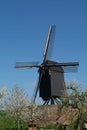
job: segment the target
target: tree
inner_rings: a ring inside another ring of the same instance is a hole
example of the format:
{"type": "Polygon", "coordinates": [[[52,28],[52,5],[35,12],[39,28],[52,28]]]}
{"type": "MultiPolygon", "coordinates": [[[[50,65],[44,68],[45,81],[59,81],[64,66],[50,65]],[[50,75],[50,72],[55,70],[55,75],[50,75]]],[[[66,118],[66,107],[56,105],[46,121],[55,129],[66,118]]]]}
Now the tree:
{"type": "Polygon", "coordinates": [[[24,90],[16,85],[7,95],[5,101],[5,107],[9,114],[17,120],[18,124],[18,130],[20,130],[20,123],[23,117],[23,113],[25,112],[26,106],[28,106],[29,101],[27,95],[24,90]]]}
{"type": "Polygon", "coordinates": [[[4,88],[0,89],[0,108],[3,108],[3,98],[6,92],[6,89],[3,87],[4,88]]]}
{"type": "MultiPolygon", "coordinates": [[[[15,119],[14,121],[14,118],[9,115],[8,114],[5,110],[1,110],[0,113],[0,130],[4,130],[8,128],[9,128],[9,130],[13,128],[17,128],[17,123],[15,119]]],[[[22,123],[22,128],[27,128],[27,123],[23,122],[22,123]]]]}
{"type": "Polygon", "coordinates": [[[39,115],[38,114],[38,106],[34,103],[30,102],[30,103],[26,108],[26,112],[23,113],[23,118],[24,120],[30,122],[28,121],[33,121],[37,119],[39,115]]]}
{"type": "Polygon", "coordinates": [[[25,112],[23,114],[23,120],[31,124],[32,126],[32,130],[33,128],[34,123],[36,123],[39,125],[41,124],[38,124],[40,122],[44,120],[44,121],[48,119],[46,119],[47,115],[47,109],[43,106],[42,105],[40,106],[37,105],[31,101],[29,105],[28,107],[27,105],[25,112]]]}
{"type": "Polygon", "coordinates": [[[78,130],[80,130],[82,125],[83,125],[84,121],[84,117],[83,116],[86,111],[87,113],[87,90],[83,91],[81,90],[81,86],[78,82],[74,81],[70,81],[67,85],[66,83],[66,88],[62,95],[60,99],[61,104],[59,106],[60,110],[59,108],[59,113],[61,113],[57,116],[59,116],[58,120],[63,114],[64,117],[62,118],[65,118],[72,128],[73,130],[73,125],[74,121],[77,121],[77,124],[78,130]]]}

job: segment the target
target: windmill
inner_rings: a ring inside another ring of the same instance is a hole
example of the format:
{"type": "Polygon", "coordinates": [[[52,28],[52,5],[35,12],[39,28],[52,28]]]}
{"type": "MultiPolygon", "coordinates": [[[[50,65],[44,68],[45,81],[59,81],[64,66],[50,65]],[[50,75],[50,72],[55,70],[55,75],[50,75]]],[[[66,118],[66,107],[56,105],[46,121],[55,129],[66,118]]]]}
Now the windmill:
{"type": "Polygon", "coordinates": [[[43,98],[44,104],[48,104],[50,102],[52,104],[53,104],[59,100],[56,99],[59,99],[61,95],[61,94],[65,87],[64,74],[64,73],[69,72],[76,72],[79,65],[79,63],[77,62],[72,62],[60,63],[53,61],[50,60],[50,56],[52,49],[52,45],[54,44],[55,30],[56,27],[54,26],[50,26],[48,33],[48,34],[45,47],[43,55],[43,59],[42,64],[39,64],[39,62],[16,62],[15,68],[25,68],[27,69],[36,67],[37,68],[38,68],[39,77],[38,79],[38,83],[35,89],[33,97],[33,102],[35,102],[36,97],[39,90],[39,97],[43,98]]]}

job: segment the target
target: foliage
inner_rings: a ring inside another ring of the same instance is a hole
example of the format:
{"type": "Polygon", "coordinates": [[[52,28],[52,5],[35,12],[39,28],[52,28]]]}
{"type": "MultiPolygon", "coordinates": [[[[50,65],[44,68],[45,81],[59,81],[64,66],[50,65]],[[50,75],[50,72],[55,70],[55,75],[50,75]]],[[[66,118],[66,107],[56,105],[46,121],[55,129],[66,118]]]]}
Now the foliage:
{"type": "Polygon", "coordinates": [[[58,126],[56,124],[52,124],[52,123],[48,125],[44,128],[47,129],[51,129],[58,130],[58,126]]]}
{"type": "Polygon", "coordinates": [[[0,108],[3,108],[3,98],[5,94],[6,90],[4,87],[1,89],[0,90],[0,108]]]}
{"type": "MultiPolygon", "coordinates": [[[[5,110],[2,111],[0,111],[0,127],[1,129],[12,128],[17,128],[17,121],[12,117],[8,115],[8,112],[7,114],[5,110]]],[[[22,128],[26,128],[27,126],[28,125],[24,122],[22,122],[22,128]]]]}
{"type": "MultiPolygon", "coordinates": [[[[0,130],[1,130],[1,127],[3,129],[10,128],[8,129],[13,128],[17,128],[17,121],[15,119],[8,115],[8,112],[7,114],[5,110],[2,111],[0,111],[0,130]]],[[[26,128],[27,126],[28,125],[24,122],[22,122],[22,128],[26,128]]]]}
{"type": "Polygon", "coordinates": [[[39,107],[35,104],[29,100],[24,90],[19,87],[16,85],[8,94],[6,97],[5,102],[5,108],[10,116],[14,118],[18,123],[18,129],[20,130],[20,126],[22,121],[29,122],[33,122],[37,120],[38,119],[44,118],[43,117],[44,114],[45,116],[44,111],[44,110],[39,109],[39,107]]]}
{"type": "Polygon", "coordinates": [[[31,122],[33,126],[33,123],[37,123],[39,126],[39,122],[43,121],[46,122],[47,122],[47,117],[46,119],[47,115],[47,109],[46,109],[41,105],[42,106],[37,106],[35,103],[31,102],[27,108],[26,106],[26,111],[27,112],[23,113],[23,120],[31,124],[31,122]]]}
{"type": "Polygon", "coordinates": [[[38,110],[38,106],[35,104],[31,102],[29,104],[28,106],[26,106],[25,111],[22,113],[23,114],[23,120],[25,120],[26,121],[29,122],[29,121],[33,121],[37,119],[39,115],[37,110],[38,110]],[[26,111],[26,112],[25,112],[26,111]]]}
{"type": "Polygon", "coordinates": [[[1,111],[0,114],[0,127],[3,128],[12,128],[12,127],[16,128],[17,127],[16,122],[12,117],[8,116],[8,113],[7,115],[5,111],[1,111]]]}
{"type": "Polygon", "coordinates": [[[87,122],[87,111],[83,113],[83,119],[86,124],[87,122]]]}
{"type": "Polygon", "coordinates": [[[87,91],[83,91],[81,90],[81,86],[78,82],[72,81],[70,82],[66,85],[66,88],[62,95],[60,99],[61,103],[59,106],[59,108],[58,113],[59,113],[58,117],[60,118],[60,116],[64,116],[62,117],[65,118],[66,122],[65,123],[72,127],[73,130],[73,126],[77,126],[73,124],[75,123],[73,122],[77,122],[78,126],[77,125],[78,129],[79,130],[82,125],[83,125],[84,121],[84,113],[86,113],[87,111],[87,91]]]}
{"type": "Polygon", "coordinates": [[[23,117],[23,113],[24,113],[26,109],[26,105],[27,107],[29,102],[27,96],[24,90],[18,86],[16,85],[8,94],[5,100],[5,107],[9,115],[15,119],[18,123],[18,129],[20,129],[20,124],[21,122],[23,117]]]}

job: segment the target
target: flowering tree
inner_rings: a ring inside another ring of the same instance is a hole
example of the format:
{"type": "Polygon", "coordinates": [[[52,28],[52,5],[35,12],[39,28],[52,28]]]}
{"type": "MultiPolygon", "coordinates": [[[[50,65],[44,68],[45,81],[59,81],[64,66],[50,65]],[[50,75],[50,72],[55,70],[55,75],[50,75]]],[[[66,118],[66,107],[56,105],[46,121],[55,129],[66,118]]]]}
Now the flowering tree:
{"type": "Polygon", "coordinates": [[[41,119],[45,116],[46,118],[46,113],[44,109],[41,109],[41,107],[39,107],[31,101],[29,100],[24,90],[19,87],[16,85],[7,95],[5,101],[5,107],[8,113],[9,114],[17,120],[18,126],[18,130],[20,130],[20,123],[21,121],[25,121],[29,123],[30,122],[34,123],[34,121],[41,119]]]}
{"type": "Polygon", "coordinates": [[[24,112],[23,114],[22,112],[23,116],[23,120],[27,122],[32,124],[32,128],[33,126],[33,124],[37,122],[37,123],[42,120],[46,120],[47,115],[46,117],[47,109],[42,106],[43,105],[39,106],[32,102],[30,102],[29,106],[27,106],[24,112]]]}
{"type": "Polygon", "coordinates": [[[29,101],[27,96],[24,90],[16,85],[7,95],[5,101],[5,107],[9,114],[17,120],[18,124],[18,130],[20,130],[20,123],[23,117],[23,113],[25,112],[26,108],[26,106],[28,106],[29,101]]]}
{"type": "Polygon", "coordinates": [[[6,92],[6,89],[3,87],[4,88],[0,89],[0,108],[3,108],[3,98],[6,92]]]}
{"type": "Polygon", "coordinates": [[[83,91],[81,89],[81,85],[76,81],[70,81],[67,85],[66,83],[66,88],[62,95],[60,99],[61,103],[59,106],[60,110],[59,108],[59,113],[58,117],[59,115],[58,121],[61,123],[65,119],[66,124],[70,124],[70,125],[72,128],[73,130],[73,126],[72,126],[74,121],[77,121],[77,124],[78,130],[80,130],[80,128],[83,124],[84,122],[84,118],[83,116],[85,112],[86,114],[87,110],[87,90],[83,91]]]}

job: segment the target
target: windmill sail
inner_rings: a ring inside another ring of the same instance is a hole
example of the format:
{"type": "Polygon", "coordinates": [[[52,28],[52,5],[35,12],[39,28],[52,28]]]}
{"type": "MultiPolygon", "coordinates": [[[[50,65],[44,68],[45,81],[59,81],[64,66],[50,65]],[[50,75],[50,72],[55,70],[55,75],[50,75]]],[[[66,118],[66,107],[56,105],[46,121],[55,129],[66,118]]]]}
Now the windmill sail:
{"type": "Polygon", "coordinates": [[[39,64],[39,62],[16,62],[15,68],[26,68],[24,69],[29,68],[27,69],[34,67],[38,67],[36,68],[40,67],[39,64]]]}
{"type": "Polygon", "coordinates": [[[50,58],[52,51],[53,46],[55,37],[55,32],[56,26],[50,26],[47,39],[44,51],[43,56],[43,63],[50,58]]]}

